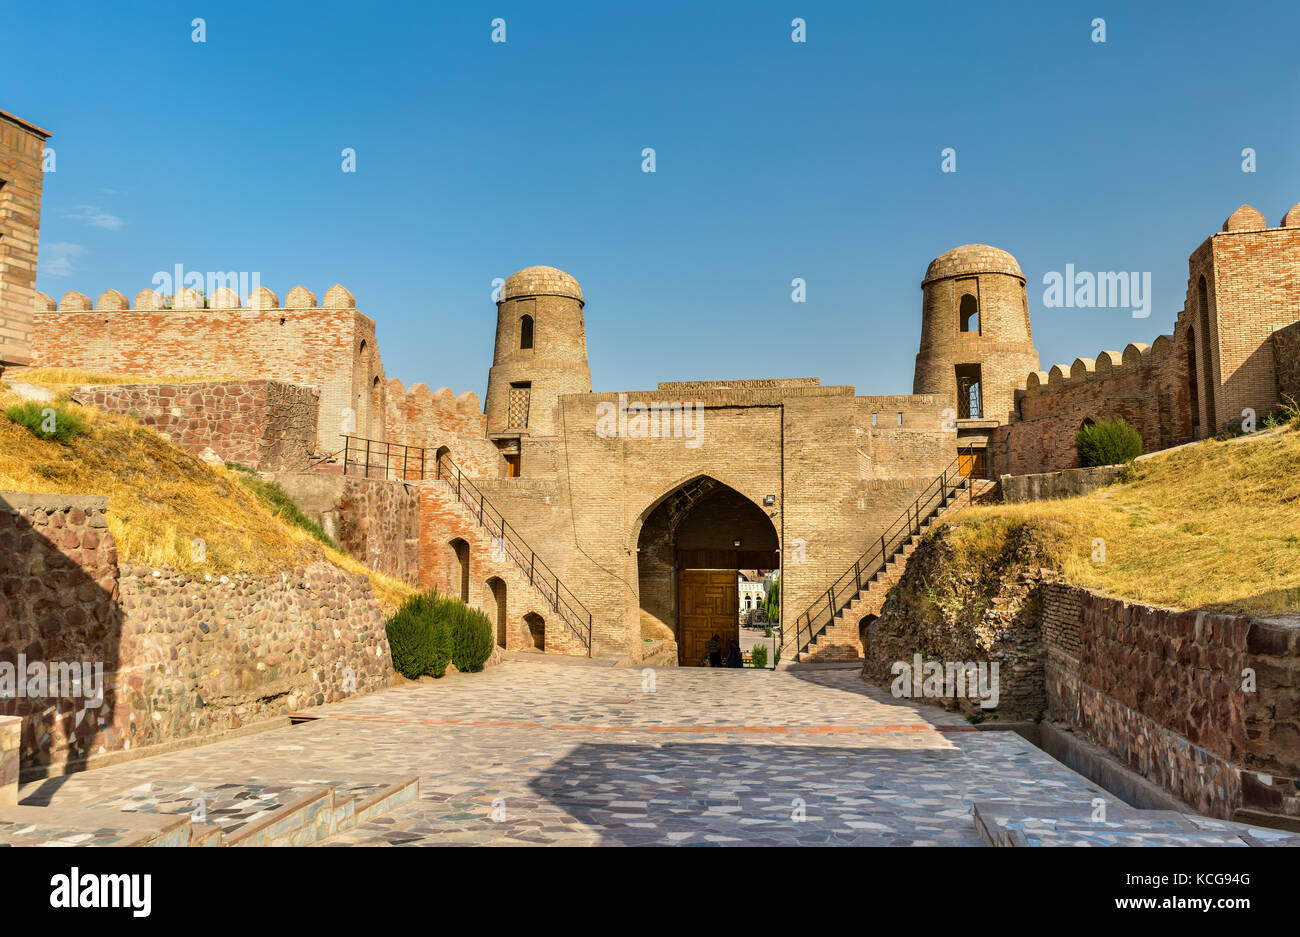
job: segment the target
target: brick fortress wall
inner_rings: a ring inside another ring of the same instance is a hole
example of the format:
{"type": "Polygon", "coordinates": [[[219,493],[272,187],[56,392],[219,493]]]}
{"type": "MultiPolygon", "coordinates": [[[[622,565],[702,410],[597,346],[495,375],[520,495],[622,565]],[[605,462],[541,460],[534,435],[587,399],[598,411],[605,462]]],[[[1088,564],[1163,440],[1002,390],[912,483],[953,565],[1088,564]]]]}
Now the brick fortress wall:
{"type": "Polygon", "coordinates": [[[1101,351],[1096,358],[1079,358],[1071,365],[1056,364],[1047,372],[1031,372],[1019,399],[1020,421],[995,428],[991,433],[990,454],[994,475],[1019,475],[1058,471],[1079,466],[1074,437],[1086,420],[1124,419],[1139,431],[1148,452],[1190,441],[1192,402],[1188,388],[1187,329],[1177,328],[1173,336],[1159,336],[1151,346],[1133,342],[1123,351],[1101,351]]]}
{"type": "Polygon", "coordinates": [[[431,392],[425,383],[415,383],[408,391],[397,378],[387,381],[385,416],[386,440],[426,450],[426,473],[433,474],[432,461],[441,447],[446,447],[455,463],[466,474],[475,477],[495,477],[501,474],[502,459],[498,450],[486,437],[486,417],[474,392],[468,390],[457,396],[446,386],[431,392]]]}
{"type": "Polygon", "coordinates": [[[283,309],[274,293],[264,287],[255,290],[246,307],[232,290],[220,288],[209,299],[210,309],[192,289],[178,291],[171,309],[164,308],[162,296],[150,289],[137,294],[133,307],[118,291],[108,290],[95,302],[78,292],[67,293],[57,304],[43,294],[33,325],[33,364],[123,375],[266,379],[313,387],[320,394],[317,446],[326,453],[343,449],[343,432],[383,439],[386,390],[373,321],[355,310],[352,295],[340,285],[327,291],[319,307],[313,293],[299,286],[288,292],[283,309]]]}
{"type": "Polygon", "coordinates": [[[10,365],[23,365],[29,362],[33,312],[36,295],[35,288],[43,179],[43,156],[48,133],[9,114],[0,111],[0,229],[4,230],[0,242],[0,372],[10,365]]]}

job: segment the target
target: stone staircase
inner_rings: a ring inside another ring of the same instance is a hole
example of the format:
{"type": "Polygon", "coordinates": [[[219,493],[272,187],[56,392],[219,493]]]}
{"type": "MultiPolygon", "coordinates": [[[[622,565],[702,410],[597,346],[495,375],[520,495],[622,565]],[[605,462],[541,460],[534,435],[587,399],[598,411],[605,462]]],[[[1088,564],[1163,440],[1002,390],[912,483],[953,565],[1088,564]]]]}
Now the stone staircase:
{"type": "Polygon", "coordinates": [[[864,586],[834,617],[832,621],[796,658],[799,662],[824,662],[861,660],[864,655],[860,629],[863,618],[879,616],[888,592],[902,577],[908,560],[926,534],[936,525],[973,503],[981,503],[994,498],[997,482],[976,479],[968,481],[968,487],[919,525],[917,532],[903,542],[881,569],[871,576],[864,586]]]}
{"type": "MultiPolygon", "coordinates": [[[[454,480],[426,478],[420,485],[422,538],[426,531],[436,530],[439,540],[444,543],[458,537],[468,542],[475,567],[475,579],[480,580],[496,576],[506,583],[507,618],[512,630],[507,636],[506,651],[530,649],[522,626],[523,616],[533,611],[545,620],[545,648],[546,652],[588,657],[586,610],[567,606],[565,586],[557,583],[540,559],[511,539],[500,536],[503,522],[488,506],[482,513],[472,504],[457,496],[454,480]]],[[[457,594],[459,584],[439,583],[440,589],[457,594]]]]}
{"type": "Polygon", "coordinates": [[[159,779],[146,781],[105,797],[92,794],[75,803],[77,781],[94,778],[84,775],[46,796],[38,789],[20,805],[0,808],[0,846],[312,846],[419,798],[419,777],[376,778],[363,782],[311,779],[287,780],[255,777],[240,781],[159,779]]]}
{"type": "Polygon", "coordinates": [[[1103,814],[1098,814],[1090,803],[1073,806],[1048,806],[1009,802],[975,802],[973,812],[977,832],[988,845],[1000,847],[1107,846],[1200,846],[1204,847],[1245,846],[1300,846],[1300,836],[1278,830],[1164,810],[1143,810],[1108,800],[1103,814]]]}

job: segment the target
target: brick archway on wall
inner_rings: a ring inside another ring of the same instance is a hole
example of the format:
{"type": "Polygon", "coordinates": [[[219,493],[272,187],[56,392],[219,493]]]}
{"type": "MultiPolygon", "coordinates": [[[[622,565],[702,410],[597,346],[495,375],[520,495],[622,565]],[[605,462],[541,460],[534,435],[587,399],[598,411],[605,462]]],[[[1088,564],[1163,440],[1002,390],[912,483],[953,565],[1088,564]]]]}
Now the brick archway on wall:
{"type": "Polygon", "coordinates": [[[660,497],[642,513],[636,526],[637,592],[641,637],[678,642],[681,653],[688,643],[692,647],[683,663],[699,663],[696,631],[702,629],[720,634],[724,652],[730,640],[738,637],[738,601],[736,574],[739,569],[770,569],[779,565],[779,533],[771,518],[759,503],[712,476],[697,474],[660,497]]]}

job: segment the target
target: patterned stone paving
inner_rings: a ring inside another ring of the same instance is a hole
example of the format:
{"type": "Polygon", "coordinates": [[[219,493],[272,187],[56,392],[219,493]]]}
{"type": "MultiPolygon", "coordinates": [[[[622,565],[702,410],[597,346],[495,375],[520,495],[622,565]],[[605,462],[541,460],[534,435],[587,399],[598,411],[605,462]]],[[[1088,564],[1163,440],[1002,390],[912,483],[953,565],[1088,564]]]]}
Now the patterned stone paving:
{"type": "Polygon", "coordinates": [[[278,808],[293,804],[328,785],[297,785],[290,783],[194,783],[186,781],[163,780],[146,782],[121,793],[89,804],[88,809],[102,809],[144,813],[192,815],[197,820],[220,827],[225,835],[231,835],[250,824],[269,816],[278,808]]]}
{"type": "Polygon", "coordinates": [[[1075,807],[1101,797],[1118,807],[1119,801],[1010,732],[978,732],[954,714],[896,699],[861,682],[855,670],[741,671],[664,668],[648,676],[635,669],[556,665],[544,660],[507,661],[485,673],[428,680],[311,711],[324,719],[62,778],[28,783],[19,791],[25,802],[75,806],[121,795],[133,786],[175,778],[275,778],[332,778],[419,774],[421,799],[331,838],[328,845],[381,844],[822,845],[982,845],[971,810],[977,800],[1075,807]]]}

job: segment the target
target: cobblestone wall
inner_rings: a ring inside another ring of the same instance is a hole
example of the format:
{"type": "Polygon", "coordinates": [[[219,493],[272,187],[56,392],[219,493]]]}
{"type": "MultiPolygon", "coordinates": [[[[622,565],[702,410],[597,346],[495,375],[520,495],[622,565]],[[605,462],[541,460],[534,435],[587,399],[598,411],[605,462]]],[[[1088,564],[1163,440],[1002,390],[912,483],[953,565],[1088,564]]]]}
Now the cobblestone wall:
{"type": "Polygon", "coordinates": [[[269,577],[195,577],[141,567],[119,568],[102,497],[1,494],[0,499],[0,662],[8,664],[101,664],[103,697],[98,706],[81,694],[51,687],[0,701],[0,713],[23,718],[22,766],[25,773],[40,774],[112,754],[233,729],[291,711],[382,688],[393,677],[383,618],[368,581],[322,562],[269,577]]]}
{"type": "Polygon", "coordinates": [[[416,484],[401,481],[358,477],[284,472],[273,476],[299,508],[320,525],[347,552],[377,571],[391,575],[413,585],[419,585],[419,498],[416,484]]]}
{"type": "Polygon", "coordinates": [[[911,555],[901,579],[887,595],[878,619],[869,625],[864,642],[864,678],[890,689],[896,680],[895,664],[913,664],[915,655],[944,664],[981,663],[998,663],[998,696],[995,707],[986,709],[972,691],[964,696],[927,696],[924,700],[964,714],[1005,721],[1039,718],[1045,708],[1042,642],[1040,631],[1042,595],[1034,564],[1034,545],[1030,540],[1011,547],[984,570],[964,569],[955,559],[948,530],[941,528],[923,540],[911,555]]]}
{"type": "Polygon", "coordinates": [[[74,396],[77,401],[111,413],[128,416],[162,434],[192,454],[199,455],[209,448],[224,461],[264,470],[301,469],[307,465],[315,449],[320,396],[311,388],[276,381],[251,380],[165,384],[93,385],[79,388],[74,396]]]}
{"type": "Polygon", "coordinates": [[[1278,386],[1278,396],[1279,402],[1285,403],[1287,398],[1296,403],[1300,403],[1300,321],[1273,332],[1271,340],[1274,358],[1274,365],[1278,386]]]}

